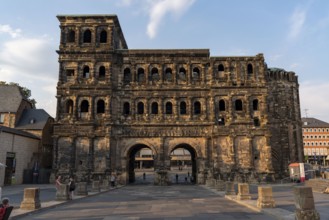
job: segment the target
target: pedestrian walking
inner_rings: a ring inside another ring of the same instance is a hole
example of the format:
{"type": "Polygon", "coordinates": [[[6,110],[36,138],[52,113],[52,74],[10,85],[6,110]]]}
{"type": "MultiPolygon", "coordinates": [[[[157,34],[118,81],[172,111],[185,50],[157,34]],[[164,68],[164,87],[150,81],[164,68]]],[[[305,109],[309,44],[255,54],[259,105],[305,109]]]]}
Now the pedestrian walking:
{"type": "Polygon", "coordinates": [[[111,184],[111,188],[112,186],[114,189],[115,185],[116,178],[114,174],[111,174],[110,180],[111,184]]]}
{"type": "Polygon", "coordinates": [[[56,178],[55,185],[56,189],[59,190],[59,186],[62,185],[61,180],[61,176],[60,175],[56,178]]]}
{"type": "Polygon", "coordinates": [[[147,179],[146,178],[146,175],[144,171],[143,176],[143,180],[147,179]]]}

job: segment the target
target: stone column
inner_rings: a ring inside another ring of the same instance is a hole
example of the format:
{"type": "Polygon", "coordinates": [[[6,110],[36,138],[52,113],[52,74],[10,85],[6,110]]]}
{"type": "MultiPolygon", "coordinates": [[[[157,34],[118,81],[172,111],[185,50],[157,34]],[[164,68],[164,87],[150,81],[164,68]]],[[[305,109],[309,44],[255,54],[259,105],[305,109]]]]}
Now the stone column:
{"type": "Polygon", "coordinates": [[[33,210],[41,208],[41,205],[39,197],[40,193],[40,189],[38,188],[25,188],[24,191],[24,198],[20,206],[21,209],[26,210],[33,210]]]}
{"type": "Polygon", "coordinates": [[[87,186],[87,182],[80,182],[75,185],[77,185],[76,190],[76,195],[82,196],[86,196],[88,195],[87,186]]]}
{"type": "Polygon", "coordinates": [[[56,192],[56,196],[55,199],[60,201],[64,201],[69,200],[69,186],[66,184],[61,184],[63,185],[59,185],[56,192]]]}
{"type": "Polygon", "coordinates": [[[274,208],[275,206],[275,202],[273,198],[272,187],[266,186],[259,186],[258,189],[258,194],[257,207],[262,208],[274,208]]]}
{"type": "Polygon", "coordinates": [[[59,136],[53,136],[53,164],[52,166],[54,170],[58,169],[58,142],[59,136]]]}
{"type": "Polygon", "coordinates": [[[100,181],[92,181],[92,190],[91,188],[92,192],[100,192],[100,181]]]}
{"type": "Polygon", "coordinates": [[[320,216],[316,209],[315,208],[313,195],[312,188],[310,187],[300,186],[296,186],[298,187],[294,187],[294,197],[296,209],[295,212],[295,219],[298,220],[305,220],[303,219],[312,220],[320,220],[320,216]]]}
{"type": "Polygon", "coordinates": [[[226,188],[225,195],[236,195],[236,193],[234,187],[234,182],[226,182],[226,188]]]}
{"type": "Polygon", "coordinates": [[[237,199],[240,200],[250,200],[251,198],[251,196],[249,192],[249,184],[245,183],[239,183],[238,186],[238,194],[237,199]]]}

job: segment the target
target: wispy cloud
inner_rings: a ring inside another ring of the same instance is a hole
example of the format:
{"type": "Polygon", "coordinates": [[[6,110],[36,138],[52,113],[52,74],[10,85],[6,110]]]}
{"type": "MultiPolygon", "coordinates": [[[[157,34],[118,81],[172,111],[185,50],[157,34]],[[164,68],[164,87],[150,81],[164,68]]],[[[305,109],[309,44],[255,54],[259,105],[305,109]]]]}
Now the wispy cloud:
{"type": "Polygon", "coordinates": [[[298,8],[297,9],[296,8],[290,18],[290,30],[288,36],[289,39],[293,39],[297,38],[300,34],[303,28],[305,22],[306,16],[306,9],[302,9],[298,8]]]}
{"type": "Polygon", "coordinates": [[[14,29],[9,25],[1,25],[0,23],[0,34],[2,33],[9,34],[12,38],[16,38],[20,36],[21,30],[19,29],[14,29]]]}

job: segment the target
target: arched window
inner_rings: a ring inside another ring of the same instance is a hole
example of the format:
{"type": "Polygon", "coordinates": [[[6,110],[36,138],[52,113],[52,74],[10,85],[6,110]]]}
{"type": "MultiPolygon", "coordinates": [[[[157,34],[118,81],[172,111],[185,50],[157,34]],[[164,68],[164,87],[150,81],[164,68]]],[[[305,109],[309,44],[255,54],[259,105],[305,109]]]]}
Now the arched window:
{"type": "Polygon", "coordinates": [[[106,72],[106,70],[104,66],[100,66],[99,69],[99,78],[101,79],[105,78],[106,72]]]}
{"type": "Polygon", "coordinates": [[[152,67],[151,74],[152,80],[157,81],[160,79],[159,76],[158,69],[154,67],[153,69],[152,67]]]}
{"type": "Polygon", "coordinates": [[[83,78],[89,78],[89,70],[90,72],[89,66],[85,66],[83,69],[83,78]]]}
{"type": "Polygon", "coordinates": [[[144,103],[143,102],[139,102],[137,105],[137,114],[144,114],[144,103]]]}
{"type": "Polygon", "coordinates": [[[158,114],[158,103],[157,102],[153,102],[151,105],[151,114],[158,114]]]}
{"type": "Polygon", "coordinates": [[[137,81],[139,82],[143,82],[145,77],[144,76],[144,69],[142,68],[138,68],[137,75],[137,81]]]}
{"type": "Polygon", "coordinates": [[[106,43],[107,41],[107,32],[104,30],[102,30],[100,34],[100,43],[106,43]]]}
{"type": "Polygon", "coordinates": [[[181,103],[180,101],[180,114],[183,114],[181,115],[186,114],[187,114],[186,107],[186,102],[182,101],[181,103]]]}
{"type": "Polygon", "coordinates": [[[193,67],[192,78],[194,80],[199,80],[200,78],[200,72],[199,68],[195,67],[194,69],[193,67]]]}
{"type": "Polygon", "coordinates": [[[180,80],[186,80],[186,72],[185,68],[181,67],[179,70],[178,77],[180,80]]]}
{"type": "Polygon", "coordinates": [[[224,68],[223,64],[219,64],[218,67],[218,71],[220,72],[224,71],[224,68]]]}
{"type": "Polygon", "coordinates": [[[197,115],[201,114],[201,105],[199,101],[195,101],[197,102],[194,102],[194,114],[197,115]]]}
{"type": "Polygon", "coordinates": [[[80,112],[85,112],[83,113],[88,112],[89,112],[89,102],[87,100],[83,100],[81,103],[80,110],[80,112]]]}
{"type": "Polygon", "coordinates": [[[235,110],[238,111],[242,111],[243,110],[242,101],[239,99],[238,98],[235,102],[235,110]]]}
{"type": "Polygon", "coordinates": [[[125,102],[123,106],[123,114],[125,115],[129,115],[130,113],[130,106],[129,102],[125,102]]]}
{"type": "Polygon", "coordinates": [[[88,28],[87,31],[86,29],[83,35],[83,43],[91,43],[91,32],[88,28]]]}
{"type": "Polygon", "coordinates": [[[74,30],[70,30],[67,37],[68,37],[67,40],[68,43],[71,43],[75,42],[75,31],[74,30]]]}
{"type": "Polygon", "coordinates": [[[255,127],[259,127],[260,126],[260,122],[259,118],[254,118],[254,125],[255,127]]]}
{"type": "Polygon", "coordinates": [[[165,80],[168,81],[172,81],[172,69],[170,68],[166,68],[165,73],[165,80]]]}
{"type": "Polygon", "coordinates": [[[131,75],[130,68],[125,68],[124,71],[124,82],[126,83],[130,83],[131,81],[131,75]]]}
{"type": "Polygon", "coordinates": [[[258,111],[258,107],[259,109],[258,104],[258,100],[256,99],[254,100],[253,101],[253,109],[254,111],[258,111]]]}
{"type": "Polygon", "coordinates": [[[247,67],[247,72],[248,74],[252,74],[253,72],[253,68],[252,64],[248,64],[247,67]]]}
{"type": "Polygon", "coordinates": [[[220,100],[219,103],[219,111],[225,111],[226,109],[225,105],[225,101],[224,100],[220,100]]]}
{"type": "Polygon", "coordinates": [[[104,100],[98,100],[97,105],[97,112],[96,110],[97,114],[100,113],[105,113],[105,104],[104,100]]]}
{"type": "Polygon", "coordinates": [[[73,112],[73,102],[70,98],[69,100],[67,100],[65,109],[65,113],[72,114],[73,112]]]}
{"type": "Polygon", "coordinates": [[[165,108],[165,114],[172,114],[172,103],[171,102],[167,102],[165,108]]]}

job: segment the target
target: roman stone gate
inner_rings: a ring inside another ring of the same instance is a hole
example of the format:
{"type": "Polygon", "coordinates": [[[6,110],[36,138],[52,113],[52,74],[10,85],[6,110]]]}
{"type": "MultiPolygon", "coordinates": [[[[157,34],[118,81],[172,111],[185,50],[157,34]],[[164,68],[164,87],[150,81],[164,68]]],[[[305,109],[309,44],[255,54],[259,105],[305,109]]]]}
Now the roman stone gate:
{"type": "Polygon", "coordinates": [[[294,72],[288,72],[282,69],[267,67],[263,54],[248,56],[210,56],[209,49],[128,49],[117,15],[57,15],[60,24],[59,67],[59,79],[57,85],[57,116],[54,125],[54,140],[53,165],[54,173],[66,176],[75,175],[78,181],[107,180],[111,174],[115,173],[119,182],[126,184],[135,180],[136,155],[142,148],[149,152],[152,158],[144,164],[154,167],[154,184],[165,185],[169,183],[172,169],[173,152],[180,148],[189,153],[192,169],[193,180],[199,184],[203,184],[207,178],[242,181],[251,181],[259,176],[282,177],[287,175],[289,162],[303,162],[303,153],[298,83],[298,78],[294,72]]]}

